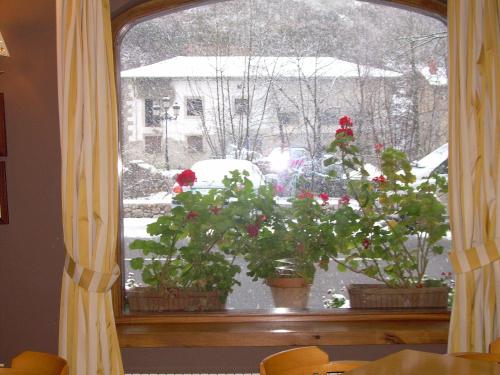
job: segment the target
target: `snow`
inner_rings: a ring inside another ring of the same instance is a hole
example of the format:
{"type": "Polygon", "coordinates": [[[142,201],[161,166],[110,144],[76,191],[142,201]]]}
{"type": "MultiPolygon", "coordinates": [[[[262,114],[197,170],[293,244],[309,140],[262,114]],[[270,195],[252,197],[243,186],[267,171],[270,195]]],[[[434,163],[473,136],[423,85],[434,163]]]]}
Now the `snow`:
{"type": "Polygon", "coordinates": [[[448,143],[445,143],[433,151],[414,163],[414,167],[412,168],[412,172],[416,177],[417,181],[423,178],[427,177],[440,165],[446,160],[448,159],[448,143]]]}
{"type": "Polygon", "coordinates": [[[419,69],[421,73],[429,83],[430,85],[437,86],[446,86],[448,83],[447,73],[445,68],[441,67],[437,68],[437,72],[435,74],[431,73],[429,66],[426,66],[419,69]]]}
{"type": "Polygon", "coordinates": [[[123,218],[123,232],[126,238],[150,238],[150,236],[146,230],[147,225],[156,221],[156,218],[123,218]]]}
{"type": "Polygon", "coordinates": [[[164,176],[165,177],[173,177],[183,171],[178,169],[166,170],[160,170],[155,167],[152,165],[141,160],[133,160],[129,162],[129,165],[134,164],[143,169],[147,170],[153,174],[160,174],[164,176]]]}
{"type": "Polygon", "coordinates": [[[232,56],[178,56],[157,63],[120,72],[122,77],[143,77],[198,78],[216,78],[222,75],[228,77],[242,77],[244,73],[248,71],[248,62],[250,58],[250,72],[251,76],[270,77],[283,77],[290,78],[311,77],[315,76],[332,78],[337,77],[358,77],[358,75],[374,77],[400,77],[401,74],[393,71],[363,66],[359,67],[360,73],[358,73],[358,65],[331,57],[264,57],[232,56]]]}
{"type": "Polygon", "coordinates": [[[209,185],[208,187],[224,187],[222,182],[225,176],[230,177],[230,172],[235,170],[242,171],[247,171],[249,174],[248,178],[253,183],[254,187],[258,187],[264,183],[264,178],[258,167],[249,161],[237,159],[210,159],[197,162],[190,168],[195,172],[197,180],[193,186],[195,189],[199,187],[209,185]]]}
{"type": "Polygon", "coordinates": [[[163,204],[171,204],[172,202],[172,195],[166,192],[159,192],[146,197],[143,197],[131,199],[125,199],[123,200],[123,204],[128,205],[142,204],[143,205],[152,204],[150,205],[163,204]]]}
{"type": "MultiPolygon", "coordinates": [[[[368,172],[369,176],[366,178],[371,179],[381,175],[382,173],[377,167],[369,163],[365,163],[367,164],[364,164],[364,169],[368,172]]],[[[357,172],[350,172],[349,177],[352,179],[360,179],[361,175],[357,172]]],[[[345,179],[348,177],[344,174],[343,176],[342,174],[342,178],[345,179]]]]}

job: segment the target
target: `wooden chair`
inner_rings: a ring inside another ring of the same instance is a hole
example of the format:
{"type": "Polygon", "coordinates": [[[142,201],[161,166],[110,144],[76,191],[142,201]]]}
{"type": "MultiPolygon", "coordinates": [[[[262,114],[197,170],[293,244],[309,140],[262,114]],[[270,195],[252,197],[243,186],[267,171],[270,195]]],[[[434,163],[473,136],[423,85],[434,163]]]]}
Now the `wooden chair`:
{"type": "Polygon", "coordinates": [[[458,353],[451,353],[450,355],[457,357],[466,359],[483,361],[500,363],[500,354],[498,353],[490,353],[468,352],[460,352],[458,353]]]}
{"type": "Polygon", "coordinates": [[[14,369],[30,371],[39,375],[68,375],[68,368],[66,360],[56,355],[46,353],[29,351],[25,351],[12,359],[11,367],[14,369]]]}
{"type": "Polygon", "coordinates": [[[367,361],[330,361],[327,353],[315,346],[307,346],[279,352],[267,357],[260,363],[260,375],[307,375],[333,373],[340,373],[352,370],[368,363],[367,361]]]}
{"type": "Polygon", "coordinates": [[[489,348],[489,353],[500,354],[500,338],[497,338],[496,340],[490,343],[489,348]]]}

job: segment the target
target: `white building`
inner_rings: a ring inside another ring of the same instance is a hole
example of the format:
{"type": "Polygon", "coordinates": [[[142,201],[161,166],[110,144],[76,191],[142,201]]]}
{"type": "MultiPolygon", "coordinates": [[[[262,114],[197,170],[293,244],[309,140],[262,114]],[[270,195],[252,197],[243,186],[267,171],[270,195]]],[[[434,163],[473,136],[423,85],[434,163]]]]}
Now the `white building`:
{"type": "Polygon", "coordinates": [[[126,142],[144,142],[146,152],[165,153],[165,121],[168,125],[168,152],[174,166],[184,167],[197,160],[210,157],[224,157],[231,152],[248,154],[248,150],[266,153],[272,148],[287,145],[306,147],[313,154],[330,142],[334,134],[339,115],[351,112],[357,91],[359,79],[364,78],[366,86],[378,91],[382,81],[402,77],[396,72],[363,66],[329,57],[269,57],[227,56],[179,56],[153,64],[121,72],[125,109],[125,122],[127,131],[126,142]],[[170,106],[167,122],[162,98],[170,96],[170,106]],[[174,119],[173,104],[180,106],[179,115],[174,119]]]}

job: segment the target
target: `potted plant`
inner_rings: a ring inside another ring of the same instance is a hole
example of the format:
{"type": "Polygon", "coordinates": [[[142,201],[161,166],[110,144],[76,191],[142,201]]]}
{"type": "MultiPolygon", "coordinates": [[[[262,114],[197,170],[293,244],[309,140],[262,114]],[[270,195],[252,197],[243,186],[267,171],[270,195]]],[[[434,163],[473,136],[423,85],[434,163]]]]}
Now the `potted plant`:
{"type": "Polygon", "coordinates": [[[335,138],[327,150],[340,157],[330,158],[327,163],[340,163],[347,182],[347,194],[340,199],[338,209],[331,214],[331,219],[334,223],[335,240],[329,249],[331,257],[338,265],[338,269],[342,271],[348,270],[366,275],[380,283],[376,285],[352,286],[348,288],[350,296],[351,307],[408,307],[446,307],[448,290],[445,286],[424,288],[436,284],[426,280],[426,271],[431,256],[442,254],[443,248],[439,243],[448,230],[445,207],[435,195],[447,189],[445,178],[436,175],[415,187],[415,177],[412,173],[412,168],[405,153],[393,148],[384,149],[380,143],[375,146],[382,174],[371,178],[364,167],[365,163],[358,148],[354,143],[353,122],[346,116],[340,119],[340,125],[335,138]]]}
{"type": "Polygon", "coordinates": [[[235,253],[228,246],[221,246],[227,233],[234,225],[234,216],[237,215],[238,205],[231,206],[227,204],[230,197],[235,195],[231,192],[250,182],[235,171],[231,179],[225,179],[225,189],[211,189],[207,194],[189,191],[189,187],[194,183],[196,177],[192,171],[187,170],[178,175],[177,182],[185,190],[176,196],[178,204],[168,213],[147,226],[147,232],[155,238],[146,240],[139,239],[132,242],[129,248],[142,251],[142,256],[131,259],[131,268],[142,271],[142,278],[147,287],[134,287],[127,292],[130,309],[135,311],[196,310],[222,310],[227,297],[235,284],[239,284],[235,277],[240,271],[240,267],[234,264],[235,253]]]}
{"type": "MultiPolygon", "coordinates": [[[[317,264],[324,268],[328,267],[328,259],[325,255],[325,248],[331,245],[332,236],[326,234],[333,231],[332,224],[327,219],[326,213],[329,199],[328,195],[320,194],[317,198],[311,192],[303,192],[288,201],[289,205],[284,206],[276,204],[275,195],[276,187],[267,185],[261,188],[251,196],[246,192],[249,204],[253,209],[239,230],[233,232],[232,244],[233,248],[237,248],[247,262],[248,274],[255,281],[261,278],[271,289],[275,307],[306,308],[310,287],[313,281],[317,264]]],[[[246,200],[238,199],[239,203],[246,200]]]]}

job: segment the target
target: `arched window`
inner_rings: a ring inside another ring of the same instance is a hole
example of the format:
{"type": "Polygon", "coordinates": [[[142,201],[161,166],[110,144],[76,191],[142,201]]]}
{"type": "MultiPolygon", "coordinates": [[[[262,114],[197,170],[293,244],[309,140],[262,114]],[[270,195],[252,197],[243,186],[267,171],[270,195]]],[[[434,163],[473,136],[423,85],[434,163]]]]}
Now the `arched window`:
{"type": "MultiPolygon", "coordinates": [[[[222,305],[205,297],[200,302],[178,292],[181,284],[199,292],[209,280],[230,276],[236,281],[230,288],[225,305],[226,313],[279,314],[270,289],[263,282],[267,277],[252,269],[249,258],[237,252],[223,251],[217,246],[198,250],[220,255],[226,264],[211,259],[195,274],[192,265],[172,260],[182,258],[176,250],[190,241],[187,237],[173,246],[172,236],[189,237],[194,242],[194,232],[180,234],[180,229],[160,227],[158,217],[182,210],[188,204],[177,197],[181,190],[176,176],[188,168],[195,171],[198,179],[191,189],[204,195],[209,188],[222,189],[224,177],[232,170],[246,171],[255,188],[269,183],[278,188],[275,201],[286,207],[288,200],[307,191],[315,195],[328,194],[331,210],[341,205],[347,189],[342,172],[332,173],[337,167],[324,162],[333,157],[328,146],[336,137],[339,119],[347,114],[354,123],[354,143],[358,146],[370,179],[381,175],[378,145],[404,151],[412,163],[416,178],[425,178],[446,160],[446,155],[434,152],[447,143],[447,27],[437,19],[411,11],[357,1],[253,0],[230,0],[156,14],[129,25],[117,40],[121,115],[122,205],[121,213],[124,311],[159,308],[146,305],[153,299],[135,300],[138,286],[159,286],[176,297],[171,307],[175,311],[221,310],[222,305]],[[152,238],[160,244],[161,249],[149,243],[135,242],[152,238]],[[164,267],[165,262],[173,262],[171,267],[164,267]],[[176,305],[183,298],[186,305],[176,305]]],[[[335,294],[346,294],[346,284],[368,280],[352,272],[340,272],[331,260],[327,272],[317,266],[326,259],[321,257],[312,262],[316,268],[307,307],[300,315],[334,313],[335,294]]],[[[436,279],[450,270],[446,255],[432,257],[427,276],[436,279]]],[[[201,226],[211,220],[193,209],[186,215],[186,226],[198,219],[201,226]]],[[[297,265],[286,259],[278,259],[285,273],[297,265]]],[[[210,206],[215,218],[225,206],[215,206],[210,206]]],[[[443,9],[441,2],[433,2],[434,9],[443,9]]],[[[450,238],[443,238],[443,246],[449,248],[450,238]]],[[[168,304],[158,309],[167,311],[168,304]]]]}

